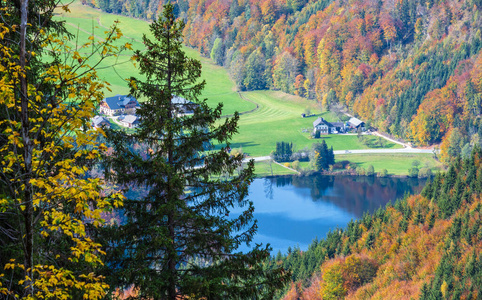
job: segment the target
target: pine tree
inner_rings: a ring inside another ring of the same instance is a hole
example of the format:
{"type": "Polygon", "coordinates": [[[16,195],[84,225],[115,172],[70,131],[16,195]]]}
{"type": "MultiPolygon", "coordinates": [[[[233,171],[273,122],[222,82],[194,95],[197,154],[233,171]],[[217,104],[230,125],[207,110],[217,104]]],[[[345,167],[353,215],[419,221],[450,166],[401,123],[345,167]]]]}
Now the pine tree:
{"type": "Polygon", "coordinates": [[[226,151],[231,137],[237,130],[238,114],[220,122],[222,104],[212,109],[199,97],[205,82],[197,83],[201,73],[201,62],[186,57],[182,49],[182,31],[184,24],[174,18],[172,4],[166,4],[161,17],[150,25],[154,41],[144,36],[145,51],[136,51],[135,56],[141,73],[147,78],[143,81],[132,78],[130,82],[132,96],[145,99],[137,113],[141,120],[137,131],[131,135],[112,131],[108,136],[113,146],[113,155],[106,161],[107,175],[121,186],[143,188],[147,191],[145,196],[126,200],[121,224],[114,224],[103,232],[110,245],[107,250],[107,273],[112,287],[124,287],[133,284],[138,294],[137,299],[178,299],[184,295],[190,298],[223,299],[235,298],[244,299],[265,295],[272,296],[276,289],[282,287],[288,276],[280,267],[266,272],[262,264],[269,255],[269,247],[256,246],[248,252],[242,253],[237,249],[242,245],[251,242],[256,231],[256,223],[253,219],[253,204],[246,199],[249,185],[253,177],[253,160],[234,177],[233,173],[242,165],[243,156],[230,156],[226,151]],[[148,153],[136,153],[128,148],[131,142],[142,143],[148,146],[148,153]],[[219,151],[214,150],[214,142],[227,145],[219,151]],[[232,208],[244,209],[243,213],[230,215],[232,208]],[[184,114],[185,110],[194,110],[192,115],[184,114]]]}

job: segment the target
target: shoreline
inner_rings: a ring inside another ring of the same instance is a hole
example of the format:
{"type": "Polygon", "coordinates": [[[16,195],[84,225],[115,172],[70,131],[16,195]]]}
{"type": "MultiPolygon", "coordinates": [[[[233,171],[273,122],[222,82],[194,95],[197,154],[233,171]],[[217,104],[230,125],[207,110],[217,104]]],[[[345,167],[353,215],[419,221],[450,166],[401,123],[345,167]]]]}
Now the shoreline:
{"type": "Polygon", "coordinates": [[[378,176],[378,174],[368,175],[362,175],[352,172],[338,171],[340,172],[326,171],[319,172],[315,171],[300,171],[299,174],[282,174],[264,175],[260,174],[255,176],[255,178],[278,178],[295,176],[300,177],[310,176],[314,175],[337,176],[369,177],[380,178],[404,178],[423,179],[427,179],[432,178],[436,175],[434,174],[428,177],[412,177],[405,175],[389,174],[385,176],[378,176]]]}

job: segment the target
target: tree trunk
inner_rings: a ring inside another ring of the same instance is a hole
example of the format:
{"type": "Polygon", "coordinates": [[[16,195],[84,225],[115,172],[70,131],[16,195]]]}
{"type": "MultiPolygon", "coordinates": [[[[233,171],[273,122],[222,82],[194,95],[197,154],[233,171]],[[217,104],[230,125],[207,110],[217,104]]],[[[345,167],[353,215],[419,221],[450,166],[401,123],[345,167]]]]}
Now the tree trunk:
{"type": "Polygon", "coordinates": [[[26,68],[27,60],[26,44],[27,36],[26,32],[27,28],[28,12],[28,0],[21,0],[20,12],[21,16],[20,31],[20,53],[19,58],[20,66],[22,71],[19,76],[20,86],[21,117],[23,146],[24,171],[25,177],[22,182],[25,185],[23,199],[25,210],[23,210],[25,231],[23,239],[25,275],[30,279],[25,280],[26,292],[32,296],[34,295],[33,284],[33,274],[32,270],[33,264],[33,218],[32,187],[30,183],[30,179],[32,174],[32,144],[30,138],[29,118],[28,107],[28,93],[27,72],[26,68]]]}
{"type": "MultiPolygon", "coordinates": [[[[170,281],[168,293],[168,298],[171,300],[176,300],[177,296],[176,287],[177,278],[176,277],[177,271],[176,267],[177,263],[176,254],[175,231],[175,220],[174,211],[170,211],[168,217],[168,223],[169,237],[172,242],[172,246],[168,253],[168,268],[170,272],[170,281]]],[[[168,119],[170,121],[174,117],[172,103],[171,84],[172,70],[170,52],[170,31],[167,38],[168,54],[167,79],[167,87],[169,100],[168,119]]],[[[172,131],[169,130],[167,144],[168,142],[168,162],[170,166],[174,166],[174,137],[172,131]]],[[[167,201],[171,201],[176,196],[172,194],[176,192],[171,188],[171,181],[168,185],[167,201]]],[[[169,181],[173,180],[174,174],[168,174],[169,181]]]]}

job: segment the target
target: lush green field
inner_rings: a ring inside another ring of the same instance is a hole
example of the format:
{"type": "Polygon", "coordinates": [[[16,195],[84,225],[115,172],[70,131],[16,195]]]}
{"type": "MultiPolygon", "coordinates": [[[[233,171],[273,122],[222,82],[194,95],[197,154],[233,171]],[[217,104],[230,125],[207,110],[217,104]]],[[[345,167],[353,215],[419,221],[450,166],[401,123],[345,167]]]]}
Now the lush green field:
{"type": "MultiPolygon", "coordinates": [[[[417,161],[420,163],[418,167],[419,168],[429,167],[434,174],[443,170],[442,164],[434,159],[432,154],[416,154],[397,153],[395,154],[343,154],[335,155],[335,162],[348,161],[366,169],[369,165],[373,165],[376,173],[380,172],[382,169],[386,169],[389,175],[408,175],[408,171],[412,166],[412,162],[417,161]]],[[[299,166],[302,171],[306,171],[310,170],[310,162],[300,162],[299,166]]]]}
{"type": "MultiPolygon", "coordinates": [[[[328,120],[333,120],[337,118],[330,112],[321,113],[315,101],[311,101],[295,96],[286,94],[281,92],[266,91],[243,92],[243,96],[259,104],[259,109],[253,113],[242,115],[239,124],[239,133],[234,138],[231,148],[242,148],[245,153],[252,157],[269,155],[271,151],[275,150],[276,142],[284,141],[291,142],[295,145],[295,149],[302,149],[305,147],[311,147],[311,143],[321,142],[322,138],[329,146],[333,146],[334,150],[359,149],[368,149],[369,147],[359,141],[357,135],[328,135],[324,136],[320,139],[312,139],[310,135],[313,127],[312,123],[320,116],[328,120]],[[301,115],[307,107],[317,115],[301,119],[301,115]]],[[[389,142],[387,142],[384,148],[398,148],[402,146],[389,142]]],[[[365,136],[366,139],[375,139],[375,137],[369,136],[365,136]]]]}
{"type": "MultiPolygon", "coordinates": [[[[70,42],[72,47],[87,41],[93,32],[96,39],[103,37],[105,32],[114,22],[119,21],[118,25],[125,36],[115,45],[120,46],[126,43],[131,43],[133,49],[143,49],[142,36],[145,32],[149,37],[149,24],[145,21],[104,13],[98,10],[85,6],[81,5],[79,1],[74,1],[70,7],[71,13],[61,13],[60,17],[66,21],[67,28],[78,37],[70,42]]],[[[219,102],[224,104],[223,114],[233,114],[234,111],[243,112],[251,110],[255,108],[256,104],[243,100],[234,89],[234,85],[227,74],[227,70],[220,66],[215,65],[208,59],[201,57],[199,53],[192,49],[184,48],[188,56],[201,60],[203,66],[202,79],[206,81],[206,87],[203,93],[202,97],[207,98],[210,105],[215,107],[219,102]]],[[[134,64],[131,60],[132,51],[126,50],[117,57],[110,58],[101,63],[97,68],[99,75],[110,83],[110,87],[111,91],[105,91],[106,96],[110,96],[118,94],[127,94],[129,90],[126,79],[132,76],[140,77],[134,64]]],[[[94,60],[99,57],[93,56],[94,60]]]]}
{"type": "Polygon", "coordinates": [[[357,165],[366,169],[369,165],[373,165],[375,172],[379,172],[383,169],[387,170],[389,175],[408,175],[408,169],[412,167],[412,163],[416,160],[420,162],[418,168],[427,167],[431,168],[433,173],[435,173],[442,170],[442,164],[434,159],[432,154],[416,154],[399,153],[395,154],[350,154],[336,155],[334,160],[338,161],[347,160],[357,164],[357,165]]]}
{"type": "Polygon", "coordinates": [[[273,162],[265,161],[255,162],[255,175],[258,177],[263,177],[275,175],[296,175],[297,173],[289,169],[283,167],[273,162]]]}

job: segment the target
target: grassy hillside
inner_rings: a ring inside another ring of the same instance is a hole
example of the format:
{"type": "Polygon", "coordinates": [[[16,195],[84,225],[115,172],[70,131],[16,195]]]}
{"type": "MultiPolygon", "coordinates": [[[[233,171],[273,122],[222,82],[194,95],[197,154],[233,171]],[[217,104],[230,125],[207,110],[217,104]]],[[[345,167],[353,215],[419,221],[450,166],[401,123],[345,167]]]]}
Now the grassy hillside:
{"type": "MultiPolygon", "coordinates": [[[[328,120],[337,120],[333,114],[328,112],[322,113],[318,113],[311,117],[305,118],[301,118],[301,114],[309,107],[313,113],[319,112],[319,108],[314,101],[310,101],[303,98],[276,91],[253,91],[251,92],[243,92],[243,95],[255,102],[259,105],[259,109],[252,113],[243,115],[240,121],[239,134],[235,136],[232,146],[232,148],[242,148],[244,152],[251,156],[259,156],[268,155],[271,151],[275,150],[276,142],[282,141],[293,142],[296,149],[310,148],[311,144],[320,140],[311,139],[310,135],[313,127],[312,123],[320,116],[328,120]]],[[[333,146],[334,150],[357,149],[365,149],[370,148],[359,142],[356,135],[328,135],[322,137],[329,146],[333,146]]],[[[400,148],[400,145],[392,143],[387,143],[385,148],[400,148]]]]}
{"type": "MultiPolygon", "coordinates": [[[[65,19],[67,24],[67,28],[78,37],[78,41],[87,40],[93,31],[96,38],[101,38],[104,31],[117,21],[119,27],[124,35],[124,39],[119,42],[119,45],[127,42],[131,43],[133,49],[143,49],[142,38],[143,34],[150,36],[149,27],[149,23],[145,21],[101,12],[102,11],[87,6],[81,5],[80,1],[74,1],[70,6],[71,13],[61,13],[59,17],[65,19]]],[[[201,97],[208,99],[208,103],[213,106],[221,102],[224,104],[224,114],[231,114],[235,111],[241,112],[251,110],[255,108],[255,104],[244,100],[235,92],[233,83],[227,74],[227,70],[214,64],[209,60],[200,56],[198,52],[192,49],[186,47],[185,50],[188,56],[201,60],[203,66],[202,79],[206,80],[206,87],[201,97]]],[[[116,58],[111,58],[105,61],[97,68],[100,75],[111,84],[111,91],[105,91],[106,96],[110,96],[118,94],[127,94],[129,91],[126,79],[132,76],[139,76],[138,72],[130,58],[133,53],[130,51],[125,51],[116,58]]],[[[74,47],[77,40],[72,40],[71,43],[74,47]]]]}

